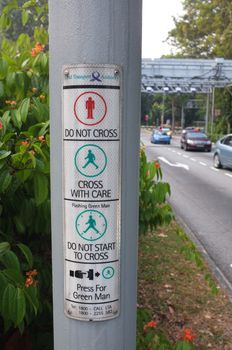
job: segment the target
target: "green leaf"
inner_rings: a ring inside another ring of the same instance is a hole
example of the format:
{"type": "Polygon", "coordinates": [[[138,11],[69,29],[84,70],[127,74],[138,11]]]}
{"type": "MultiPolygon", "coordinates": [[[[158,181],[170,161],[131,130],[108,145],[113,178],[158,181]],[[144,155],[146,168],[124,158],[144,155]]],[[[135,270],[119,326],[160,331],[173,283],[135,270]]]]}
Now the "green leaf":
{"type": "Polygon", "coordinates": [[[8,157],[11,153],[11,151],[0,150],[0,160],[5,158],[8,157]]]}
{"type": "Polygon", "coordinates": [[[15,299],[16,289],[12,284],[8,284],[5,289],[3,293],[2,300],[1,304],[2,314],[4,321],[7,320],[13,320],[14,318],[14,313],[15,299]]]}
{"type": "Polygon", "coordinates": [[[39,133],[39,136],[41,136],[45,135],[48,130],[50,123],[49,119],[47,122],[45,122],[39,133]]]}
{"type": "Polygon", "coordinates": [[[15,79],[16,75],[15,72],[11,72],[7,74],[6,81],[6,87],[10,90],[14,88],[15,84],[15,79]]]}
{"type": "Polygon", "coordinates": [[[40,122],[47,121],[49,118],[49,109],[47,104],[44,104],[40,102],[39,98],[32,98],[33,102],[33,104],[32,109],[34,113],[33,114],[39,123],[40,122]]]}
{"type": "Polygon", "coordinates": [[[6,279],[2,272],[0,272],[0,314],[1,312],[2,305],[1,302],[3,294],[4,291],[7,285],[8,284],[6,279]]]}
{"type": "Polygon", "coordinates": [[[28,21],[29,17],[29,15],[28,11],[23,10],[22,13],[22,23],[24,27],[28,21]]]}
{"type": "Polygon", "coordinates": [[[29,109],[30,105],[30,98],[25,98],[21,103],[19,107],[19,110],[21,117],[22,122],[25,123],[27,119],[29,109]]]}
{"type": "Polygon", "coordinates": [[[21,116],[19,110],[13,110],[11,111],[12,119],[12,120],[14,124],[14,126],[18,128],[19,129],[21,129],[22,123],[21,116]]]}
{"type": "Polygon", "coordinates": [[[0,256],[0,260],[7,269],[14,269],[18,271],[20,271],[20,264],[18,259],[15,253],[9,250],[7,251],[6,251],[4,255],[0,256]]]}
{"type": "Polygon", "coordinates": [[[37,314],[37,312],[39,305],[37,293],[37,288],[32,286],[31,286],[27,288],[26,288],[24,292],[25,292],[25,295],[33,309],[34,309],[34,313],[37,314]]]}
{"type": "Polygon", "coordinates": [[[21,243],[19,243],[18,246],[21,251],[24,255],[26,259],[30,269],[31,267],[32,269],[33,263],[33,256],[31,251],[29,247],[21,243]]]}
{"type": "Polygon", "coordinates": [[[10,250],[10,244],[7,242],[1,242],[0,245],[0,255],[5,253],[6,251],[10,250]]]}
{"type": "Polygon", "coordinates": [[[17,270],[13,269],[6,269],[2,271],[4,276],[9,280],[15,284],[24,284],[24,278],[21,272],[17,270]]]}
{"type": "MultiPolygon", "coordinates": [[[[10,111],[6,111],[3,115],[1,119],[1,120],[3,124],[2,136],[5,135],[6,132],[10,121],[10,111]]],[[[1,141],[4,141],[5,143],[5,138],[1,141]]]]}
{"type": "Polygon", "coordinates": [[[41,173],[35,173],[34,178],[34,189],[35,199],[37,206],[38,206],[46,200],[48,195],[48,181],[47,176],[41,173]]]}
{"type": "Polygon", "coordinates": [[[10,171],[6,170],[0,173],[0,193],[4,193],[8,188],[10,186],[12,179],[12,175],[8,172],[10,171]]]}
{"type": "Polygon", "coordinates": [[[32,167],[35,168],[36,166],[36,159],[34,155],[30,152],[29,153],[29,157],[31,160],[32,167]]]}
{"type": "Polygon", "coordinates": [[[22,322],[24,318],[26,311],[26,304],[24,291],[20,288],[17,288],[15,298],[15,326],[16,326],[22,322]]]}
{"type": "Polygon", "coordinates": [[[3,9],[3,13],[7,14],[8,13],[12,10],[15,9],[19,8],[18,7],[17,1],[15,0],[13,1],[11,1],[10,4],[6,5],[3,9]]]}
{"type": "Polygon", "coordinates": [[[16,173],[16,177],[22,182],[24,182],[28,179],[32,172],[30,169],[25,169],[27,170],[21,170],[16,173]]]}
{"type": "MultiPolygon", "coordinates": [[[[40,123],[38,123],[31,126],[28,130],[28,132],[31,134],[29,135],[36,136],[38,133],[38,129],[41,129],[42,130],[46,123],[42,122],[40,123]]],[[[40,133],[39,134],[40,136],[40,133]]]]}
{"type": "Polygon", "coordinates": [[[16,135],[15,134],[14,132],[10,132],[6,134],[5,135],[3,138],[3,142],[6,143],[12,138],[16,135]]]}
{"type": "Polygon", "coordinates": [[[10,26],[11,25],[11,21],[8,15],[4,13],[3,13],[0,18],[0,26],[3,30],[7,30],[10,26]]]}
{"type": "Polygon", "coordinates": [[[0,81],[0,98],[4,96],[5,90],[4,89],[4,85],[2,81],[0,81]]]}
{"type": "Polygon", "coordinates": [[[33,143],[33,147],[37,154],[41,155],[41,156],[46,162],[46,157],[45,156],[39,145],[35,143],[34,145],[33,143]]]}
{"type": "Polygon", "coordinates": [[[20,233],[24,233],[25,231],[25,227],[23,223],[23,218],[20,216],[14,216],[13,221],[15,225],[18,232],[20,233]]]}
{"type": "Polygon", "coordinates": [[[36,0],[31,0],[26,2],[25,2],[22,7],[24,9],[31,7],[36,5],[36,0]]]}

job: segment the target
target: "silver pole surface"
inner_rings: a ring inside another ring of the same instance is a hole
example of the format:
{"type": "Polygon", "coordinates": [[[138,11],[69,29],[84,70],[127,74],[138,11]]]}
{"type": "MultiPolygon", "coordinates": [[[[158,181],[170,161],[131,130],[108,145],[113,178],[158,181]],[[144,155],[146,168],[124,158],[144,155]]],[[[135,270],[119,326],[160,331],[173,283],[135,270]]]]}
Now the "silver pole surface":
{"type": "Polygon", "coordinates": [[[181,128],[184,129],[185,120],[184,109],[184,104],[182,101],[181,110],[181,128]]]}
{"type": "Polygon", "coordinates": [[[209,114],[209,100],[210,96],[209,95],[209,91],[207,94],[206,106],[206,110],[205,123],[205,130],[206,134],[208,132],[208,128],[209,114]]]}
{"type": "Polygon", "coordinates": [[[211,114],[211,126],[210,131],[212,135],[213,132],[214,116],[215,114],[215,89],[213,86],[212,91],[212,99],[211,114]]]}
{"type": "Polygon", "coordinates": [[[54,350],[135,350],[137,274],[137,243],[138,221],[138,175],[139,147],[141,60],[141,0],[119,0],[115,1],[103,0],[99,1],[83,0],[49,0],[50,63],[50,91],[51,125],[51,183],[52,239],[53,283],[54,328],[54,350]],[[112,320],[93,322],[87,322],[70,319],[64,315],[64,251],[63,238],[62,165],[62,66],[68,64],[83,64],[81,63],[98,64],[116,64],[121,65],[123,70],[122,99],[122,123],[121,146],[122,157],[121,186],[121,246],[120,263],[121,269],[120,290],[120,297],[121,311],[120,316],[112,320]]]}

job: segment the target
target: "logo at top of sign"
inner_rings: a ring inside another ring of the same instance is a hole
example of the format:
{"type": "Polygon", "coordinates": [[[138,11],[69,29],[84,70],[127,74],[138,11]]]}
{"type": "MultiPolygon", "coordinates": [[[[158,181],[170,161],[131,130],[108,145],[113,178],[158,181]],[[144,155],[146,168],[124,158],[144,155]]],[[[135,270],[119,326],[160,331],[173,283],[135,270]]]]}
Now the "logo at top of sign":
{"type": "Polygon", "coordinates": [[[102,80],[100,78],[101,75],[100,74],[98,71],[94,71],[94,73],[93,71],[91,76],[93,77],[89,80],[91,81],[95,81],[102,82],[102,80]]]}
{"type": "Polygon", "coordinates": [[[105,233],[107,229],[107,221],[104,215],[100,212],[96,210],[85,210],[79,214],[76,220],[76,229],[79,235],[85,240],[89,241],[93,241],[97,240],[102,237],[105,233]]]}
{"type": "Polygon", "coordinates": [[[89,177],[95,177],[99,175],[105,170],[107,163],[107,158],[105,153],[103,149],[100,147],[96,145],[92,144],[88,144],[79,148],[76,152],[74,162],[75,160],[75,166],[78,172],[84,176],[89,177]]]}
{"type": "Polygon", "coordinates": [[[88,126],[92,126],[97,125],[101,123],[105,117],[107,112],[107,107],[106,103],[104,99],[99,93],[93,91],[89,91],[83,93],[79,95],[75,101],[74,106],[74,113],[78,121],[83,124],[88,126]]]}

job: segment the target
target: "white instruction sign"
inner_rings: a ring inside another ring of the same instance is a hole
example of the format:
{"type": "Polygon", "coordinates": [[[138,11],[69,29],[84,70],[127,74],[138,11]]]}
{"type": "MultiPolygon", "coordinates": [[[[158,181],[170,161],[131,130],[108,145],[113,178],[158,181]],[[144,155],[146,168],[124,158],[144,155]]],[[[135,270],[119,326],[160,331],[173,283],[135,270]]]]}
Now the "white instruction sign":
{"type": "Polygon", "coordinates": [[[65,294],[64,309],[67,316],[75,319],[87,321],[98,321],[110,319],[117,317],[120,311],[120,223],[121,218],[120,205],[121,194],[120,189],[121,160],[120,156],[121,80],[122,73],[120,67],[115,65],[84,65],[67,66],[63,68],[63,191],[64,252],[65,266],[64,274],[65,294]]]}

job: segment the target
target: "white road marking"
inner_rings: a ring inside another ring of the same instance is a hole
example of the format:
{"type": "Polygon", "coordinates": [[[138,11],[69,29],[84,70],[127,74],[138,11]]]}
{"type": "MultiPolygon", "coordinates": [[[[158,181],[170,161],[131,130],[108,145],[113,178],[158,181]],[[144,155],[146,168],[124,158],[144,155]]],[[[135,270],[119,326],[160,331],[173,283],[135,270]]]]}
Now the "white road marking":
{"type": "Polygon", "coordinates": [[[182,153],[178,152],[177,153],[178,155],[182,155],[182,153]]]}
{"type": "Polygon", "coordinates": [[[215,171],[218,172],[219,170],[214,167],[210,167],[210,169],[215,171]]]}
{"type": "Polygon", "coordinates": [[[208,165],[202,162],[198,162],[202,165],[205,166],[206,166],[208,165]]]}
{"type": "Polygon", "coordinates": [[[189,156],[187,155],[183,155],[184,158],[189,158],[189,156]]]}
{"type": "Polygon", "coordinates": [[[158,157],[158,159],[162,160],[164,162],[169,165],[173,167],[181,167],[187,170],[189,170],[189,166],[185,164],[179,163],[175,163],[175,164],[168,161],[166,158],[162,157],[158,157]]]}
{"type": "Polygon", "coordinates": [[[174,150],[171,151],[174,153],[176,153],[176,151],[174,150]]]}
{"type": "Polygon", "coordinates": [[[225,175],[232,178],[232,174],[226,173],[224,173],[225,175]]]}
{"type": "Polygon", "coordinates": [[[189,159],[193,161],[196,162],[196,159],[192,158],[189,159]]]}

